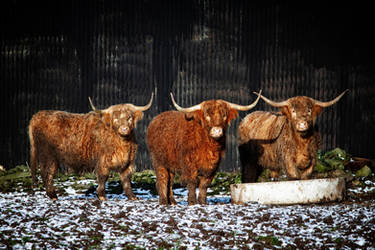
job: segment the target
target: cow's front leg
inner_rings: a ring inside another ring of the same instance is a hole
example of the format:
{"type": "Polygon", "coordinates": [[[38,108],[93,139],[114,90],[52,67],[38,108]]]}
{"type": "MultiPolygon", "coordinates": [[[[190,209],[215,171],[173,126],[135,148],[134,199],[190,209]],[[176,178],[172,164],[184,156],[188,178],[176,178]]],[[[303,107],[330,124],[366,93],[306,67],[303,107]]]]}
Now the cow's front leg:
{"type": "Polygon", "coordinates": [[[188,193],[188,205],[195,205],[197,202],[196,193],[196,189],[197,185],[195,181],[194,181],[187,183],[188,193]]]}
{"type": "Polygon", "coordinates": [[[199,186],[199,193],[198,200],[200,204],[205,205],[207,202],[207,189],[208,187],[211,183],[214,176],[206,177],[202,176],[200,179],[199,186]]]}
{"type": "Polygon", "coordinates": [[[290,157],[287,157],[285,161],[284,160],[285,167],[284,171],[286,174],[288,178],[288,179],[293,180],[299,180],[301,177],[300,171],[296,165],[296,161],[290,157]]]}
{"type": "Polygon", "coordinates": [[[270,170],[270,177],[274,179],[280,178],[279,177],[279,171],[277,170],[270,170]]]}
{"type": "Polygon", "coordinates": [[[99,200],[106,200],[105,188],[105,184],[107,180],[109,175],[109,171],[105,168],[100,168],[99,166],[96,170],[97,180],[98,184],[97,193],[99,200]]]}
{"type": "Polygon", "coordinates": [[[134,164],[130,164],[124,171],[120,172],[120,176],[124,192],[129,200],[136,200],[138,199],[134,194],[132,190],[131,183],[131,177],[135,170],[135,168],[134,164]]]}
{"type": "Polygon", "coordinates": [[[170,181],[169,178],[168,170],[163,166],[161,165],[157,165],[159,166],[154,166],[156,175],[156,186],[159,196],[159,204],[162,205],[168,205],[168,182],[170,181]]]}
{"type": "Polygon", "coordinates": [[[301,179],[305,179],[303,180],[309,179],[309,178],[311,175],[313,171],[313,169],[316,164],[316,160],[313,159],[310,164],[309,167],[304,170],[301,175],[301,179]]]}

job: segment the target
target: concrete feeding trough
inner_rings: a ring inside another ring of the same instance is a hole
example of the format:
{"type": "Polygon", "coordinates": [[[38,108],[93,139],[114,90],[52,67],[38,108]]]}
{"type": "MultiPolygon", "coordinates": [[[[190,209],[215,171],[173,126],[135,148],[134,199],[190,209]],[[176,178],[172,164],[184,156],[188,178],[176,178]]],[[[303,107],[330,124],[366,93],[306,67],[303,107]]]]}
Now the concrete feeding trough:
{"type": "Polygon", "coordinates": [[[250,202],[255,202],[263,204],[297,204],[318,203],[341,200],[344,198],[345,192],[345,182],[344,178],[328,178],[326,179],[316,179],[306,180],[288,181],[272,182],[254,183],[232,184],[231,187],[231,199],[233,204],[242,204],[250,202]]]}

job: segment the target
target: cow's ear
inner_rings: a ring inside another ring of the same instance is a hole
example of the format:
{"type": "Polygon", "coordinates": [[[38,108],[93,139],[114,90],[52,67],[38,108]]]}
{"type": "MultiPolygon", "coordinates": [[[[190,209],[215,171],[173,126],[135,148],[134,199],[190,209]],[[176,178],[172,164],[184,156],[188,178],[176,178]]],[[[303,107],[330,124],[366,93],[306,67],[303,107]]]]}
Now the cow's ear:
{"type": "Polygon", "coordinates": [[[194,120],[195,120],[201,124],[202,124],[202,123],[204,119],[204,115],[202,111],[200,110],[195,111],[193,112],[193,116],[194,120]]]}
{"type": "Polygon", "coordinates": [[[107,113],[103,113],[102,115],[101,113],[101,119],[105,125],[111,127],[112,123],[111,114],[107,113]]]}
{"type": "Polygon", "coordinates": [[[280,111],[281,111],[281,113],[287,117],[289,119],[291,119],[291,115],[290,113],[289,106],[283,106],[280,111]]]}
{"type": "Polygon", "coordinates": [[[194,119],[194,112],[187,112],[189,113],[185,113],[185,119],[189,121],[193,119],[194,119]]]}
{"type": "Polygon", "coordinates": [[[141,111],[135,111],[134,116],[134,123],[136,124],[138,121],[143,119],[143,112],[141,111]]]}
{"type": "Polygon", "coordinates": [[[238,115],[238,111],[235,109],[230,109],[228,115],[227,120],[227,124],[231,124],[230,123],[233,119],[237,118],[238,115]]]}
{"type": "Polygon", "coordinates": [[[314,104],[312,111],[312,116],[314,120],[318,115],[320,115],[322,113],[323,109],[321,106],[315,105],[314,104]]]}

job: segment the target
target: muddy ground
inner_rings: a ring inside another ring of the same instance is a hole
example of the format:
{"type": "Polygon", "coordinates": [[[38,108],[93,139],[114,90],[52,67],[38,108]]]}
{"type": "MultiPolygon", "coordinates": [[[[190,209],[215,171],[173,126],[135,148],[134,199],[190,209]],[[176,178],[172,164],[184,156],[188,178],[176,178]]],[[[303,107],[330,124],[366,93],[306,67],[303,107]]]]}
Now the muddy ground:
{"type": "Polygon", "coordinates": [[[56,181],[59,198],[56,202],[47,198],[41,185],[34,192],[30,188],[30,178],[26,170],[21,170],[16,178],[2,183],[0,195],[0,249],[32,249],[36,248],[57,249],[90,248],[111,249],[115,248],[128,249],[248,249],[278,248],[319,249],[337,248],[344,249],[375,249],[375,178],[373,174],[367,177],[347,179],[347,197],[342,201],[319,204],[281,206],[256,204],[235,205],[231,203],[228,188],[231,183],[240,181],[237,174],[219,174],[210,189],[209,206],[187,206],[187,192],[185,188],[175,185],[175,194],[178,202],[178,206],[160,206],[154,186],[155,179],[152,172],[137,174],[133,180],[133,188],[140,201],[129,201],[122,193],[121,186],[116,178],[111,179],[107,186],[108,200],[101,202],[96,198],[95,191],[96,186],[94,176],[60,176],[56,181]]]}

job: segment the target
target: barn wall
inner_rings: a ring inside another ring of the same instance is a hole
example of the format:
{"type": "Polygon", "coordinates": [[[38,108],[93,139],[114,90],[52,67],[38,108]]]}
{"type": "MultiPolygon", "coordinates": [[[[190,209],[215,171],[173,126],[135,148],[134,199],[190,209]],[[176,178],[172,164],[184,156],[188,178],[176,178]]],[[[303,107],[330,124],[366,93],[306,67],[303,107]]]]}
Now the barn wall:
{"type": "MultiPolygon", "coordinates": [[[[262,89],[265,96],[278,101],[297,95],[306,95],[324,101],[330,100],[346,89],[351,89],[338,104],[326,109],[317,121],[323,137],[323,151],[339,146],[356,156],[375,158],[374,138],[375,106],[374,38],[371,34],[371,16],[368,6],[337,5],[304,3],[300,5],[270,1],[261,4],[250,1],[181,0],[121,1],[78,0],[74,1],[20,1],[5,1],[0,11],[0,39],[1,125],[0,163],[8,168],[27,162],[29,157],[29,146],[27,134],[27,125],[33,114],[41,109],[55,109],[81,113],[90,111],[87,97],[91,96],[97,107],[104,108],[114,104],[130,102],[140,106],[146,104],[152,91],[157,88],[156,100],[137,127],[137,137],[140,145],[136,161],[138,170],[151,168],[144,138],[147,126],[153,117],[162,111],[173,109],[168,92],[173,92],[178,103],[182,106],[194,105],[204,100],[218,98],[241,104],[251,103],[257,97],[251,93],[262,89]]],[[[231,125],[228,131],[227,153],[221,169],[231,171],[240,169],[236,141],[236,128],[247,112],[240,112],[240,116],[231,125]]],[[[261,101],[254,110],[272,110],[261,101]]]]}

